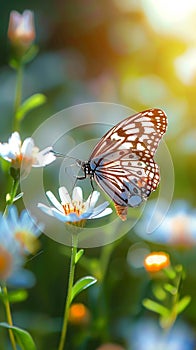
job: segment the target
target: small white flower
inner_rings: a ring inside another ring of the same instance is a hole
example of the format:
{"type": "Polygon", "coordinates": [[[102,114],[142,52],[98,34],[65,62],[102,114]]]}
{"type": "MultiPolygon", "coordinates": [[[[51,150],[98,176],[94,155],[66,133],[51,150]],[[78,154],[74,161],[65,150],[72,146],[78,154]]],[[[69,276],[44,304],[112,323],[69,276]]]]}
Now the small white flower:
{"type": "Polygon", "coordinates": [[[95,208],[95,205],[99,197],[100,193],[96,191],[93,191],[86,201],[83,201],[83,195],[81,187],[75,187],[72,196],[71,200],[69,193],[65,187],[59,187],[59,195],[61,202],[58,201],[51,191],[47,191],[46,194],[50,201],[55,207],[49,207],[41,203],[38,203],[38,207],[44,212],[49,215],[54,217],[63,222],[67,222],[72,223],[77,222],[88,219],[94,219],[103,217],[110,214],[113,210],[111,208],[107,208],[109,202],[105,202],[95,208]]]}
{"type": "Polygon", "coordinates": [[[41,151],[39,151],[39,148],[35,146],[34,141],[31,137],[27,138],[22,142],[20,136],[18,132],[13,132],[7,143],[0,143],[0,156],[6,160],[12,163],[12,167],[17,168],[21,168],[21,163],[24,168],[33,166],[34,167],[43,167],[53,162],[56,158],[53,152],[52,147],[48,147],[41,151]]]}

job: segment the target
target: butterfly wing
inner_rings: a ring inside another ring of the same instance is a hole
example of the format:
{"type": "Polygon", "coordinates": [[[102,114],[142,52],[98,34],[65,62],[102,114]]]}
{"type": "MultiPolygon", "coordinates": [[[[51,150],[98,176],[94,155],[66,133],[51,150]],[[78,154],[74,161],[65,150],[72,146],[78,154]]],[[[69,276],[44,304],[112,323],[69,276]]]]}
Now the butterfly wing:
{"type": "Polygon", "coordinates": [[[94,149],[89,160],[91,169],[94,171],[94,177],[99,186],[105,191],[114,202],[118,213],[122,220],[126,219],[127,206],[134,207],[138,206],[157,188],[159,181],[159,169],[153,158],[155,152],[162,137],[166,130],[167,124],[167,118],[164,112],[159,109],[150,109],[136,114],[127,118],[115,126],[106,133],[99,142],[94,149]]]}
{"type": "Polygon", "coordinates": [[[149,109],[131,116],[127,118],[120,122],[108,131],[101,139],[97,144],[94,149],[90,157],[90,160],[108,152],[116,151],[123,144],[122,149],[129,149],[134,148],[139,148],[140,144],[145,144],[145,148],[147,148],[153,156],[162,137],[166,131],[167,125],[167,117],[165,113],[160,109],[149,109]]]}

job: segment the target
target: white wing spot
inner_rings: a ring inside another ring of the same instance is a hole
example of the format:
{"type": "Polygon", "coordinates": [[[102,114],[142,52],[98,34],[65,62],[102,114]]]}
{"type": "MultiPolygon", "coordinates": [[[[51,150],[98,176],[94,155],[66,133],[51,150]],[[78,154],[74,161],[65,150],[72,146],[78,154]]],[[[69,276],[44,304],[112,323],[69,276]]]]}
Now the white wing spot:
{"type": "Polygon", "coordinates": [[[130,142],[124,142],[123,144],[119,146],[119,150],[125,149],[129,149],[133,147],[133,144],[130,142]]]}
{"type": "Polygon", "coordinates": [[[116,140],[116,141],[120,140],[124,140],[124,137],[121,136],[120,137],[116,131],[115,133],[111,135],[111,140],[116,140]]]}
{"type": "Polygon", "coordinates": [[[145,148],[141,143],[137,143],[137,150],[141,151],[145,150],[145,148]]]}
{"type": "Polygon", "coordinates": [[[154,128],[146,127],[145,126],[144,131],[146,134],[149,134],[154,132],[154,128]]]}
{"type": "Polygon", "coordinates": [[[129,141],[135,141],[137,137],[137,135],[130,135],[132,136],[128,136],[127,139],[129,141]]]}
{"type": "Polygon", "coordinates": [[[140,130],[138,129],[140,128],[134,128],[132,129],[128,129],[126,132],[127,136],[129,134],[138,134],[140,130]]]}

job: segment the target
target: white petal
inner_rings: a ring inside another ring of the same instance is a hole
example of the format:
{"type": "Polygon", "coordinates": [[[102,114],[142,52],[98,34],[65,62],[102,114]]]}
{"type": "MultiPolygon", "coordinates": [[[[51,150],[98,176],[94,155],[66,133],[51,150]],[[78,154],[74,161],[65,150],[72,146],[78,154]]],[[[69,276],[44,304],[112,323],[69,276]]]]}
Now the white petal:
{"type": "Polygon", "coordinates": [[[101,204],[95,208],[94,207],[93,214],[91,216],[91,218],[97,217],[99,215],[106,209],[109,203],[107,201],[101,204]]]}
{"type": "Polygon", "coordinates": [[[54,216],[52,211],[51,207],[49,207],[42,203],[38,203],[37,207],[42,210],[42,211],[48,215],[53,216],[54,216]]]}
{"type": "Polygon", "coordinates": [[[37,154],[34,160],[33,167],[38,167],[45,166],[53,162],[56,158],[56,157],[53,152],[53,148],[52,147],[48,147],[38,153],[37,154]]]}
{"type": "Polygon", "coordinates": [[[45,213],[50,216],[54,217],[60,220],[61,221],[66,222],[64,221],[69,221],[71,220],[66,220],[66,218],[65,214],[62,213],[57,209],[49,207],[44,204],[40,203],[37,204],[39,205],[37,205],[39,209],[40,209],[45,213]]]}
{"type": "Polygon", "coordinates": [[[0,153],[1,157],[2,157],[7,160],[9,161],[16,158],[16,156],[14,152],[13,154],[10,150],[10,147],[8,143],[2,143],[4,144],[0,144],[0,153]]]}
{"type": "Polygon", "coordinates": [[[82,202],[83,200],[83,193],[81,187],[75,187],[73,190],[73,192],[72,197],[73,201],[77,201],[82,202]]]}
{"type": "Polygon", "coordinates": [[[95,205],[100,195],[101,194],[97,191],[93,191],[89,196],[86,202],[87,208],[89,207],[93,208],[95,205]]]}
{"type": "Polygon", "coordinates": [[[10,151],[14,154],[20,154],[21,140],[20,136],[18,132],[13,132],[11,136],[8,141],[10,149],[10,151]]]}
{"type": "Polygon", "coordinates": [[[14,30],[16,30],[16,29],[20,23],[22,19],[23,15],[22,17],[22,14],[18,13],[18,12],[13,10],[12,12],[11,10],[10,16],[12,24],[14,30]]]}
{"type": "Polygon", "coordinates": [[[63,222],[76,222],[81,220],[81,217],[76,215],[75,213],[70,213],[72,214],[66,215],[64,213],[64,215],[54,208],[52,209],[53,213],[54,217],[55,217],[59,220],[63,222]]]}
{"type": "Polygon", "coordinates": [[[21,26],[22,26],[25,33],[32,32],[34,23],[34,16],[33,12],[29,10],[25,10],[23,13],[23,20],[20,22],[22,22],[21,26]]]}
{"type": "Polygon", "coordinates": [[[8,141],[9,144],[12,145],[14,144],[15,145],[21,146],[21,139],[19,134],[16,130],[16,132],[13,132],[9,138],[8,141]]]}
{"type": "Polygon", "coordinates": [[[0,155],[5,159],[9,161],[16,158],[16,156],[20,154],[20,150],[21,142],[20,136],[18,132],[13,132],[11,136],[8,141],[8,143],[0,143],[0,155]]]}
{"type": "Polygon", "coordinates": [[[26,138],[23,143],[21,148],[21,152],[23,156],[24,155],[27,157],[32,157],[33,150],[34,146],[34,142],[32,138],[26,138]]]}
{"type": "Polygon", "coordinates": [[[59,211],[64,213],[62,206],[51,191],[47,191],[46,194],[49,199],[51,202],[59,211]]]}
{"type": "Polygon", "coordinates": [[[108,215],[112,213],[112,209],[111,208],[107,208],[104,210],[99,214],[95,216],[93,214],[91,218],[94,219],[103,217],[108,215]]]}
{"type": "Polygon", "coordinates": [[[71,199],[69,194],[67,190],[64,186],[63,186],[59,188],[59,194],[61,201],[62,204],[71,203],[71,199]]]}

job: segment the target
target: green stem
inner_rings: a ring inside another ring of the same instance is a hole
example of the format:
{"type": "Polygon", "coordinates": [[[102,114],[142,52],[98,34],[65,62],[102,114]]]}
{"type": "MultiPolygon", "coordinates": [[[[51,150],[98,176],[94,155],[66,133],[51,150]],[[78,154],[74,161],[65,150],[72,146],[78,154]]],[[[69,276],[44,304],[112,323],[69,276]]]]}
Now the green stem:
{"type": "Polygon", "coordinates": [[[176,290],[177,290],[174,296],[173,297],[171,317],[170,326],[169,324],[169,328],[170,330],[172,326],[173,326],[175,322],[177,317],[176,306],[178,302],[179,298],[179,290],[182,278],[182,271],[180,271],[178,276],[177,277],[176,286],[176,290]]]}
{"type": "Polygon", "coordinates": [[[15,94],[14,111],[13,127],[14,131],[19,131],[20,126],[17,117],[17,113],[19,108],[21,104],[22,94],[22,88],[23,68],[22,64],[20,64],[17,70],[16,90],[15,94]]]}
{"type": "Polygon", "coordinates": [[[14,203],[13,202],[13,201],[17,193],[18,188],[19,184],[19,179],[15,179],[14,178],[13,183],[10,195],[9,203],[7,203],[4,211],[4,215],[7,215],[7,211],[9,206],[14,203]]]}
{"type": "MultiPolygon", "coordinates": [[[[5,309],[6,313],[7,321],[10,326],[13,326],[13,324],[11,312],[10,305],[8,297],[8,292],[6,286],[3,286],[4,300],[5,309]]],[[[8,329],[9,335],[13,350],[17,350],[16,345],[16,344],[14,336],[12,329],[8,329]]]]}
{"type": "Polygon", "coordinates": [[[66,337],[68,320],[69,314],[69,310],[71,303],[71,294],[74,280],[75,264],[75,259],[77,251],[77,245],[78,239],[77,234],[73,234],[72,237],[72,243],[71,258],[69,275],[68,286],[67,296],[65,306],[63,323],[60,341],[59,344],[58,350],[63,350],[65,342],[66,337]]]}

